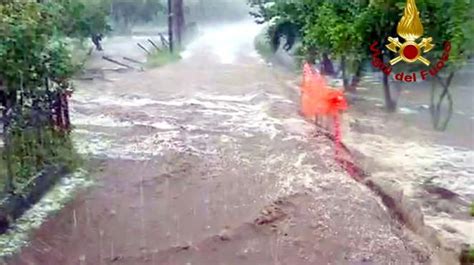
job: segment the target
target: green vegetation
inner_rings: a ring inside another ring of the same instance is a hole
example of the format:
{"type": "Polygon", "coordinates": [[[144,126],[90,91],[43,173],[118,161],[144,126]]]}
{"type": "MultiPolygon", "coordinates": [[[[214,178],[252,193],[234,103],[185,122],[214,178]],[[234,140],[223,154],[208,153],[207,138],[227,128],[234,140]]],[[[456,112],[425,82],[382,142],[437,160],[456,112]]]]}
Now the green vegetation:
{"type": "Polygon", "coordinates": [[[474,264],[474,246],[473,248],[472,246],[467,249],[462,250],[460,258],[460,261],[461,265],[469,265],[474,264]]]}
{"type": "Polygon", "coordinates": [[[88,38],[96,34],[106,34],[111,29],[107,22],[108,8],[104,1],[100,0],[56,0],[54,1],[50,1],[45,4],[41,4],[52,14],[57,14],[52,18],[53,20],[55,29],[59,31],[64,35],[69,37],[81,39],[88,38]]]}
{"type": "Polygon", "coordinates": [[[270,40],[268,35],[266,31],[263,31],[255,38],[254,43],[255,48],[260,55],[266,60],[267,60],[273,56],[273,52],[270,40]]]}
{"type": "Polygon", "coordinates": [[[3,191],[17,193],[28,180],[49,165],[61,165],[73,170],[80,160],[75,152],[68,134],[70,128],[66,95],[73,89],[70,79],[81,65],[83,56],[73,58],[72,51],[77,50],[69,39],[84,40],[94,34],[103,34],[109,30],[106,20],[106,13],[99,3],[92,0],[61,0],[40,2],[25,0],[4,0],[0,6],[0,34],[2,38],[0,45],[0,102],[2,106],[4,121],[1,180],[3,191]]]}
{"type": "Polygon", "coordinates": [[[147,67],[152,68],[154,68],[166,65],[180,60],[182,58],[181,57],[178,50],[172,53],[166,50],[162,50],[158,51],[155,51],[148,56],[147,61],[147,67]]]}
{"type": "MultiPolygon", "coordinates": [[[[308,61],[314,62],[318,59],[325,64],[330,63],[328,58],[340,60],[342,66],[345,89],[351,91],[347,76],[351,74],[358,78],[361,73],[361,67],[371,60],[371,53],[369,46],[378,40],[378,49],[383,50],[389,36],[397,37],[396,28],[406,5],[406,0],[377,0],[337,1],[315,0],[249,0],[250,4],[254,9],[252,13],[258,23],[270,23],[269,33],[274,46],[279,46],[280,37],[285,37],[287,41],[285,49],[290,48],[295,42],[295,37],[303,43],[303,50],[308,61]]],[[[424,28],[424,36],[434,37],[435,49],[427,55],[428,59],[437,62],[441,55],[444,41],[451,41],[451,53],[448,64],[444,70],[448,77],[444,80],[440,75],[435,80],[443,86],[443,99],[447,97],[451,101],[448,88],[454,73],[462,67],[472,53],[474,45],[474,35],[473,2],[464,0],[416,0],[424,28]]],[[[392,111],[396,110],[396,104],[390,93],[388,77],[384,74],[384,91],[387,110],[392,111]]],[[[444,128],[447,121],[441,121],[434,115],[435,128],[444,128]]],[[[396,55],[385,53],[380,56],[380,60],[386,63],[396,55]]]]}
{"type": "Polygon", "coordinates": [[[22,191],[22,187],[26,184],[31,177],[42,171],[43,168],[48,165],[58,165],[65,166],[70,173],[81,166],[82,160],[80,156],[75,151],[71,139],[65,134],[59,132],[51,128],[45,127],[38,128],[39,132],[39,138],[32,129],[20,132],[17,126],[13,128],[12,135],[12,157],[13,184],[15,188],[14,192],[18,193],[22,191]]]}
{"type": "Polygon", "coordinates": [[[73,65],[77,66],[77,68],[82,68],[91,54],[94,48],[93,44],[92,42],[88,42],[82,41],[78,39],[68,39],[67,44],[70,50],[71,54],[71,60],[73,65]]]}
{"type": "Polygon", "coordinates": [[[470,214],[473,218],[474,216],[474,202],[472,202],[470,206],[470,214]]]}

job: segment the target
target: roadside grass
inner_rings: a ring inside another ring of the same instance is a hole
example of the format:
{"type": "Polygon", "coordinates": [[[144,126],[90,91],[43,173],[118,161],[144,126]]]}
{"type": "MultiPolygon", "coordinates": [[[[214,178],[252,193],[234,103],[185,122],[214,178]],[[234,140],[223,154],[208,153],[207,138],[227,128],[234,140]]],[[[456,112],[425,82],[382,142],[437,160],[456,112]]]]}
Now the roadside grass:
{"type": "Polygon", "coordinates": [[[170,51],[160,50],[161,51],[155,50],[154,52],[149,55],[148,55],[146,64],[147,68],[154,68],[163,66],[172,63],[179,61],[181,58],[179,50],[172,53],[168,52],[170,51]]]}
{"type": "Polygon", "coordinates": [[[15,194],[22,194],[31,192],[25,189],[31,179],[41,172],[50,165],[59,165],[64,167],[69,172],[74,172],[83,165],[85,160],[81,155],[77,153],[70,136],[60,136],[50,130],[44,128],[41,132],[43,143],[49,143],[46,145],[41,144],[29,134],[25,134],[17,135],[15,134],[11,137],[12,145],[10,156],[11,170],[10,176],[8,173],[6,159],[7,155],[2,147],[0,147],[0,201],[4,193],[8,177],[12,178],[12,182],[15,194]],[[25,149],[29,147],[35,147],[33,148],[25,149]]]}

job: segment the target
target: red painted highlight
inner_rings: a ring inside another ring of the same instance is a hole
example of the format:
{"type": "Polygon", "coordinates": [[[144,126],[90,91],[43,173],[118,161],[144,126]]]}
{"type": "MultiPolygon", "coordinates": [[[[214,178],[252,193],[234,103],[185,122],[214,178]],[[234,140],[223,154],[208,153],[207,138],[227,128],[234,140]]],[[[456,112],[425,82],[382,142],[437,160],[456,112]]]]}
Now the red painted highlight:
{"type": "Polygon", "coordinates": [[[307,63],[305,63],[303,69],[303,82],[301,88],[301,113],[306,117],[313,118],[316,116],[332,116],[338,114],[339,112],[347,109],[347,103],[341,90],[332,89],[328,86],[325,78],[319,73],[313,70],[311,66],[307,63]]]}

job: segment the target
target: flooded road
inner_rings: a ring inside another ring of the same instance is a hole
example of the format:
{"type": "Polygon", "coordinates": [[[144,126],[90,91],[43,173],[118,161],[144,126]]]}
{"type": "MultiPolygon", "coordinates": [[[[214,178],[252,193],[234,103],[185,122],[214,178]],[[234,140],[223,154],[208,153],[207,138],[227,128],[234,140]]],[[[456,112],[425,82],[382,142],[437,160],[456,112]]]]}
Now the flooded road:
{"type": "MultiPolygon", "coordinates": [[[[62,210],[43,224],[32,236],[31,243],[7,264],[91,264],[154,264],[185,265],[246,264],[250,265],[283,264],[432,264],[433,258],[429,249],[403,226],[393,219],[377,197],[364,187],[349,178],[333,161],[332,144],[327,139],[314,136],[313,127],[297,115],[299,97],[292,86],[295,76],[268,67],[253,49],[253,38],[261,29],[250,21],[203,29],[199,38],[189,45],[180,62],[145,72],[130,72],[104,71],[102,78],[91,81],[78,81],[72,101],[72,120],[75,125],[74,140],[79,151],[93,160],[98,172],[96,186],[78,196],[62,210]]],[[[105,52],[126,55],[137,51],[123,39],[104,43],[105,52]],[[110,52],[108,43],[116,43],[110,52]]],[[[96,67],[102,64],[95,57],[90,64],[96,67]]]]}

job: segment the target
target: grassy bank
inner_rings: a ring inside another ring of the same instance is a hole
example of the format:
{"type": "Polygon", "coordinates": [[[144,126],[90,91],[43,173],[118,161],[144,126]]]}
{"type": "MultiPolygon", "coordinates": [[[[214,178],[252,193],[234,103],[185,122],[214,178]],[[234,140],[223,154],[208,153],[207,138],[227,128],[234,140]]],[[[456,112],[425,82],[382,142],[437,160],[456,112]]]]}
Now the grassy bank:
{"type": "Polygon", "coordinates": [[[182,58],[181,57],[178,50],[172,53],[166,50],[162,50],[158,51],[155,51],[149,55],[148,54],[146,66],[149,68],[154,68],[163,66],[167,64],[173,63],[178,61],[182,58]]]}

